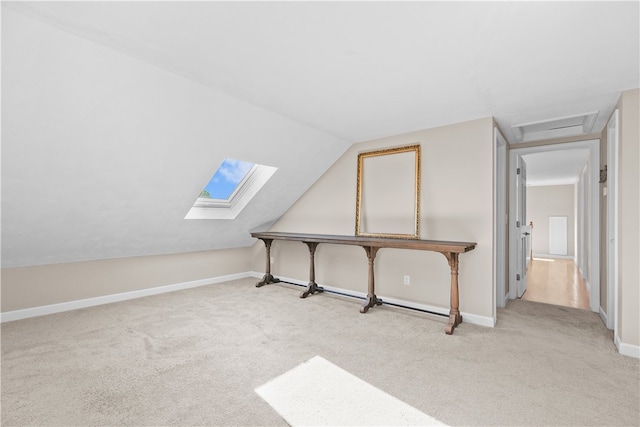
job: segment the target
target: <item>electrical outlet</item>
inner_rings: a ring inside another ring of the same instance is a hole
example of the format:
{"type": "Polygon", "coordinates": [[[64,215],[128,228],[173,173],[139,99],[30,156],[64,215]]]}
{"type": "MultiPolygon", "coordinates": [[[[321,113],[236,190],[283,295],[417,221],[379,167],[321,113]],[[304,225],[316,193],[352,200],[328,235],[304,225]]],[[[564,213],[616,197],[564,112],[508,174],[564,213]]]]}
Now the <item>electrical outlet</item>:
{"type": "Polygon", "coordinates": [[[404,275],[403,281],[404,285],[410,285],[410,275],[404,275]]]}

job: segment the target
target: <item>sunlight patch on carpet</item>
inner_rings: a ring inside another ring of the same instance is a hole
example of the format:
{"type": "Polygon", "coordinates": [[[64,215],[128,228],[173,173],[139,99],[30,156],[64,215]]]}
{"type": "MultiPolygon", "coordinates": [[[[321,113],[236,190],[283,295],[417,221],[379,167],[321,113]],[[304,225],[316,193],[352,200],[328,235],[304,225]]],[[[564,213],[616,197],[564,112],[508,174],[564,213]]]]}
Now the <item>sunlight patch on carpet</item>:
{"type": "Polygon", "coordinates": [[[292,426],[419,426],[446,425],[362,380],[319,356],[316,356],[254,390],[292,426]]]}

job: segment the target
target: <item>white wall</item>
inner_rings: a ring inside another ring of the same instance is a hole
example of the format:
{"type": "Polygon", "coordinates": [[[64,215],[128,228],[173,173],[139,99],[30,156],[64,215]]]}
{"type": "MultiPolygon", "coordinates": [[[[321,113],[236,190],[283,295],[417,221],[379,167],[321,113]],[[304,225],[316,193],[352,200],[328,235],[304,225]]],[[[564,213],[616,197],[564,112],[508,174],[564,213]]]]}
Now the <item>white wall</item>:
{"type": "Polygon", "coordinates": [[[149,255],[183,253],[252,245],[249,229],[277,219],[346,150],[350,143],[275,113],[231,97],[159,67],[5,8],[2,6],[2,266],[14,267],[149,255]],[[279,170],[233,222],[183,219],[225,156],[275,167],[279,170]]]}

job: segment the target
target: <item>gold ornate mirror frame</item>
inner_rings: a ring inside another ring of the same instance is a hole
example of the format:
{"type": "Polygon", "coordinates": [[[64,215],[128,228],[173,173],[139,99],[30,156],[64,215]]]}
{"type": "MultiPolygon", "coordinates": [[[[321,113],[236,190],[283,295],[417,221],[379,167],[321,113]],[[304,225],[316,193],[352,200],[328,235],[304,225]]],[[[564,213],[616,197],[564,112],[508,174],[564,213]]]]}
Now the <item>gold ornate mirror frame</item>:
{"type": "Polygon", "coordinates": [[[386,237],[410,239],[419,239],[420,199],[420,175],[421,154],[420,144],[412,145],[360,153],[358,157],[356,210],[356,223],[355,236],[386,237]]]}

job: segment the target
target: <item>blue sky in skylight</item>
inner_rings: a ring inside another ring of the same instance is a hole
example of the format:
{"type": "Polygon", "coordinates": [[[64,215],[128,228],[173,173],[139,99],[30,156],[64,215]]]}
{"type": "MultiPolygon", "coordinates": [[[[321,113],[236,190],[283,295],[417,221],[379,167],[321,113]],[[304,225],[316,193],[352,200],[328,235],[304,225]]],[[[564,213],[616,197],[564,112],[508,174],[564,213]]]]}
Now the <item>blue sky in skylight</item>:
{"type": "Polygon", "coordinates": [[[206,186],[200,197],[207,197],[206,191],[208,193],[208,197],[216,199],[227,200],[231,195],[242,180],[252,168],[254,165],[253,163],[241,161],[233,159],[225,159],[206,186]]]}

